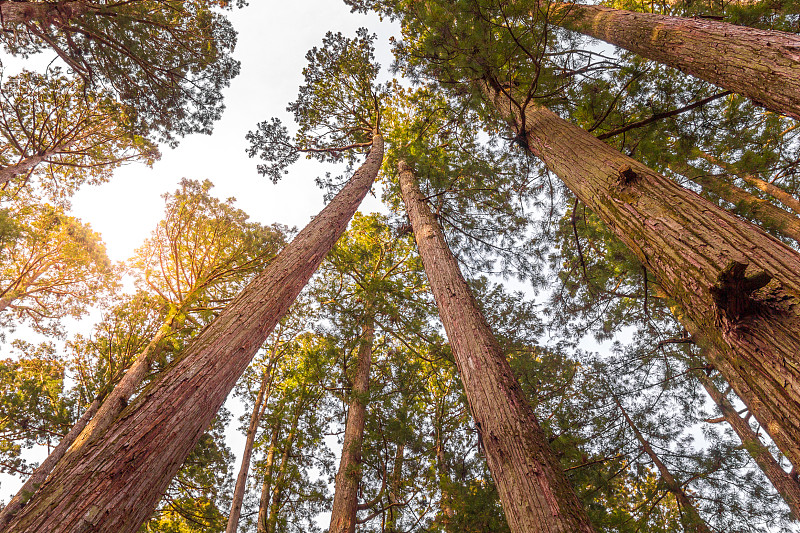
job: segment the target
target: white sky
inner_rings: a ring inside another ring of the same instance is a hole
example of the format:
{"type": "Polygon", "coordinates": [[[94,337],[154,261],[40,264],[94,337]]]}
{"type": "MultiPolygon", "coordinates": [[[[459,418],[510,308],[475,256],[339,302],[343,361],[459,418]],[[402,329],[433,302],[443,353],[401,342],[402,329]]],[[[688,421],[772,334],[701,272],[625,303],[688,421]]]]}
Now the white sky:
{"type": "MultiPolygon", "coordinates": [[[[194,135],[184,139],[177,149],[162,148],[162,158],[151,169],[141,164],[132,164],[118,170],[111,181],[103,185],[83,188],[73,198],[73,213],[102,234],[111,260],[118,261],[129,258],[162,217],[164,205],[161,194],[175,190],[181,178],[210,179],[215,185],[211,193],[220,198],[236,197],[238,206],[250,215],[253,220],[267,224],[278,222],[300,228],[323,207],[323,192],[314,185],[314,178],[331,169],[315,161],[299,160],[277,186],[256,173],[257,159],[247,158],[245,134],[263,120],[277,115],[292,132],[293,119],[285,110],[287,104],[295,99],[301,82],[306,53],[312,46],[319,46],[326,31],[338,31],[353,37],[358,27],[364,26],[379,34],[378,57],[385,69],[391,61],[388,40],[394,28],[376,17],[353,14],[341,1],[305,0],[290,2],[270,2],[251,0],[249,7],[228,13],[239,34],[239,41],[234,55],[242,64],[241,73],[225,92],[226,111],[210,136],[194,135]]],[[[361,209],[367,212],[380,210],[380,201],[369,195],[361,209]]]]}

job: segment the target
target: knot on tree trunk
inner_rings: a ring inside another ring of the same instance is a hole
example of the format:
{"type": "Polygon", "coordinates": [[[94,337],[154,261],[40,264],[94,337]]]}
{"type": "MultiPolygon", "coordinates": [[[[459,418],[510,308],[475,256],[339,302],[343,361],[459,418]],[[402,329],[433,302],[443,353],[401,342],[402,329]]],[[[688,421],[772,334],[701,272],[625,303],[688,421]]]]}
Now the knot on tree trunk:
{"type": "Polygon", "coordinates": [[[709,288],[721,318],[725,319],[730,322],[735,322],[753,313],[756,303],[751,297],[752,293],[768,284],[772,278],[768,273],[762,271],[750,276],[745,275],[748,264],[733,260],[717,275],[717,284],[709,288]]]}

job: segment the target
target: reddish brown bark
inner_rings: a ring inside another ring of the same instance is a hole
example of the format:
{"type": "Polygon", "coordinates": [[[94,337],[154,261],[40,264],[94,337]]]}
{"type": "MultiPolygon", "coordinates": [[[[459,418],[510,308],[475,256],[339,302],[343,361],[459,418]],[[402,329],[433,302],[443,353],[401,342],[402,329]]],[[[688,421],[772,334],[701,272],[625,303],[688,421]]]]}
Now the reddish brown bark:
{"type": "Polygon", "coordinates": [[[401,193],[413,228],[420,255],[459,369],[466,396],[481,439],[490,471],[496,484],[511,532],[590,532],[594,531],[574,491],[552,451],[500,347],[478,307],[439,228],[418,187],[411,169],[402,159],[399,163],[401,193]]]}
{"type": "Polygon", "coordinates": [[[272,492],[272,481],[274,465],[274,459],[277,449],[280,426],[277,422],[274,426],[269,446],[264,463],[264,475],[260,500],[259,505],[259,511],[257,521],[257,533],[265,533],[267,528],[267,522],[271,496],[272,492]]]}
{"type": "Polygon", "coordinates": [[[709,162],[723,169],[728,173],[739,177],[752,186],[770,195],[792,210],[800,216],[800,201],[795,197],[780,187],[774,184],[761,179],[756,176],[741,172],[733,165],[719,159],[710,154],[701,151],[698,154],[709,162]]]}
{"type": "Polygon", "coordinates": [[[700,185],[706,190],[715,194],[724,200],[737,206],[737,208],[743,209],[770,228],[800,243],[800,218],[766,200],[754,196],[748,192],[732,184],[728,183],[721,177],[705,173],[685,163],[670,164],[670,169],[682,175],[700,185]]]}
{"type": "Polygon", "coordinates": [[[356,524],[356,516],[358,508],[358,490],[362,476],[361,455],[366,414],[367,399],[369,391],[369,378],[372,359],[372,346],[374,338],[374,322],[368,315],[362,329],[362,336],[358,350],[356,374],[353,381],[352,396],[348,409],[340,466],[335,479],[335,490],[329,533],[354,533],[356,524]]]}
{"type": "Polygon", "coordinates": [[[676,17],[614,9],[606,6],[556,3],[550,5],[549,22],[596,38],[672,67],[724,88],[744,95],[768,109],[800,119],[800,36],[790,33],[751,28],[707,19],[676,17]]]}
{"type": "Polygon", "coordinates": [[[226,528],[226,533],[237,533],[239,521],[242,506],[245,494],[246,486],[254,442],[260,420],[263,413],[262,406],[270,383],[271,369],[268,369],[263,375],[258,394],[253,409],[246,436],[245,447],[243,451],[242,459],[240,468],[233,494],[230,513],[226,528]]]}
{"type": "Polygon", "coordinates": [[[740,439],[744,447],[748,451],[789,507],[795,519],[800,519],[800,483],[785,471],[781,467],[750,426],[746,420],[742,418],[728,399],[714,384],[710,378],[703,372],[697,372],[698,378],[729,424],[740,439]]]}
{"type": "Polygon", "coordinates": [[[613,398],[625,420],[644,450],[658,470],[661,479],[668,491],[673,494],[681,510],[680,517],[681,522],[686,532],[711,533],[709,528],[699,514],[693,503],[684,490],[682,486],[674,477],[667,466],[660,458],[630,417],[617,397],[612,392],[613,398]]]}
{"type": "Polygon", "coordinates": [[[66,21],[85,14],[90,11],[97,11],[98,7],[92,6],[85,0],[67,0],[51,2],[47,1],[36,1],[2,0],[0,4],[0,23],[4,24],[9,23],[39,22],[41,24],[49,24],[59,21],[66,21]]]}
{"type": "Polygon", "coordinates": [[[151,513],[173,477],[215,415],[239,377],[277,322],[285,313],[340,235],[370,187],[380,167],[383,154],[383,139],[376,135],[373,146],[364,164],[336,197],[248,286],[216,319],[193,340],[178,360],[154,381],[100,438],[83,447],[79,453],[65,456],[37,495],[12,519],[9,529],[19,533],[39,531],[58,532],[135,532],[151,513]]]}
{"type": "Polygon", "coordinates": [[[26,481],[16,494],[0,512],[0,531],[4,531],[6,526],[11,519],[38,490],[58,462],[63,457],[97,411],[103,400],[98,397],[93,401],[80,418],[41,464],[26,481]]]}
{"type": "Polygon", "coordinates": [[[800,449],[786,442],[800,442],[800,335],[800,254],[769,235],[623,154],[546,109],[531,105],[523,111],[504,93],[486,85],[484,89],[495,106],[524,137],[529,147],[633,252],[657,281],[665,293],[678,304],[679,318],[703,347],[712,347],[726,365],[720,371],[770,434],[781,432],[789,439],[773,438],[794,464],[800,457],[800,449]],[[756,398],[762,406],[749,405],[756,398]]]}

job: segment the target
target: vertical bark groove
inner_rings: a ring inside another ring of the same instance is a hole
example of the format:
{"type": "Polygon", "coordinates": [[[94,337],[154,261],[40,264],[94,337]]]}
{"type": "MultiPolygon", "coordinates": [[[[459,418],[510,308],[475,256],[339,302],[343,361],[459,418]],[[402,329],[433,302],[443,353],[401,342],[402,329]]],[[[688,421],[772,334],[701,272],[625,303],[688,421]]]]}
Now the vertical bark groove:
{"type": "Polygon", "coordinates": [[[410,167],[402,159],[399,163],[401,193],[413,228],[419,252],[449,340],[451,344],[473,418],[481,435],[487,462],[498,489],[508,524],[514,533],[570,533],[594,531],[583,508],[550,447],[501,349],[479,309],[431,212],[425,203],[410,167]]]}
{"type": "Polygon", "coordinates": [[[657,61],[724,88],[744,95],[770,110],[800,119],[800,36],[791,33],[751,28],[712,20],[633,12],[596,5],[568,4],[557,3],[550,6],[550,22],[571,30],[608,42],[652,60],[657,61]]]}
{"type": "Polygon", "coordinates": [[[83,532],[134,533],[150,515],[172,478],[209,424],[251,359],[344,230],[378,173],[383,158],[383,139],[377,134],[366,160],[343,189],[204,331],[192,341],[178,360],[158,377],[119,417],[103,438],[91,442],[77,454],[65,456],[37,495],[11,521],[9,529],[18,533],[45,531],[52,533],[83,532]]]}
{"type": "Polygon", "coordinates": [[[800,437],[800,323],[800,254],[749,223],[740,219],[600,141],[582,129],[562,119],[545,108],[531,105],[522,112],[506,94],[486,84],[484,88],[488,98],[513,127],[525,135],[530,150],[546,164],[582,202],[586,204],[637,257],[654,276],[665,293],[677,303],[677,317],[698,340],[699,344],[723,362],[718,368],[794,465],[800,462],[800,437]],[[725,293],[733,286],[747,286],[747,278],[771,277],[769,284],[748,294],[725,293]],[[746,266],[746,278],[733,283],[720,283],[726,272],[737,273],[736,264],[746,266]],[[727,298],[740,303],[743,311],[735,317],[716,304],[727,298]],[[619,170],[628,166],[638,179],[626,184],[619,181],[619,170]]]}

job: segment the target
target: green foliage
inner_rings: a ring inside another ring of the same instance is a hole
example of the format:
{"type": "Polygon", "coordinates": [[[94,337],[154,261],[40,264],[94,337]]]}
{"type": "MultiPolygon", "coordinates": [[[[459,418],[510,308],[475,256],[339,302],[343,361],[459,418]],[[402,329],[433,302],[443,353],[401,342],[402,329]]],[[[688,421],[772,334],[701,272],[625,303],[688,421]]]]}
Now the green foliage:
{"type": "Polygon", "coordinates": [[[81,82],[63,75],[57,67],[43,75],[25,70],[18,75],[4,80],[0,89],[0,165],[5,173],[15,172],[17,176],[3,176],[2,180],[11,179],[14,187],[28,189],[31,185],[56,200],[61,200],[73,194],[82,183],[98,184],[109,180],[114,169],[129,161],[142,161],[151,165],[159,156],[156,146],[144,137],[132,133],[130,118],[121,105],[114,101],[109,93],[91,91],[81,82]]]}
{"type": "Polygon", "coordinates": [[[299,129],[293,139],[289,137],[288,131],[277,118],[259,123],[257,131],[251,131],[245,136],[251,146],[246,150],[250,157],[257,156],[268,163],[258,164],[258,172],[276,182],[287,172],[286,168],[297,160],[300,152],[324,162],[334,163],[345,161],[351,164],[355,161],[355,149],[369,147],[372,142],[372,135],[381,132],[382,102],[389,88],[376,82],[381,66],[375,63],[374,50],[375,35],[370,35],[365,28],[360,28],[355,38],[348,38],[339,33],[327,32],[321,48],[315,47],[306,54],[308,64],[303,71],[305,83],[299,89],[297,100],[289,104],[286,110],[293,113],[299,129]]]}
{"type": "Polygon", "coordinates": [[[32,18],[18,23],[6,23],[1,40],[10,53],[25,56],[48,49],[53,51],[90,87],[99,87],[112,93],[123,105],[134,133],[175,145],[176,137],[196,132],[210,133],[212,122],[218,119],[224,109],[221,92],[239,71],[239,63],[230,57],[236,42],[236,34],[229,22],[217,8],[229,6],[230,2],[215,0],[136,0],[125,2],[103,0],[95,3],[83,2],[74,10],[51,9],[43,19],[32,18]]]}
{"type": "Polygon", "coordinates": [[[116,277],[98,234],[75,217],[67,215],[63,209],[45,204],[30,204],[21,198],[8,204],[2,237],[3,241],[0,251],[0,326],[11,327],[21,322],[26,323],[39,332],[54,335],[60,334],[60,319],[67,316],[80,317],[115,283],[116,277]]]}

